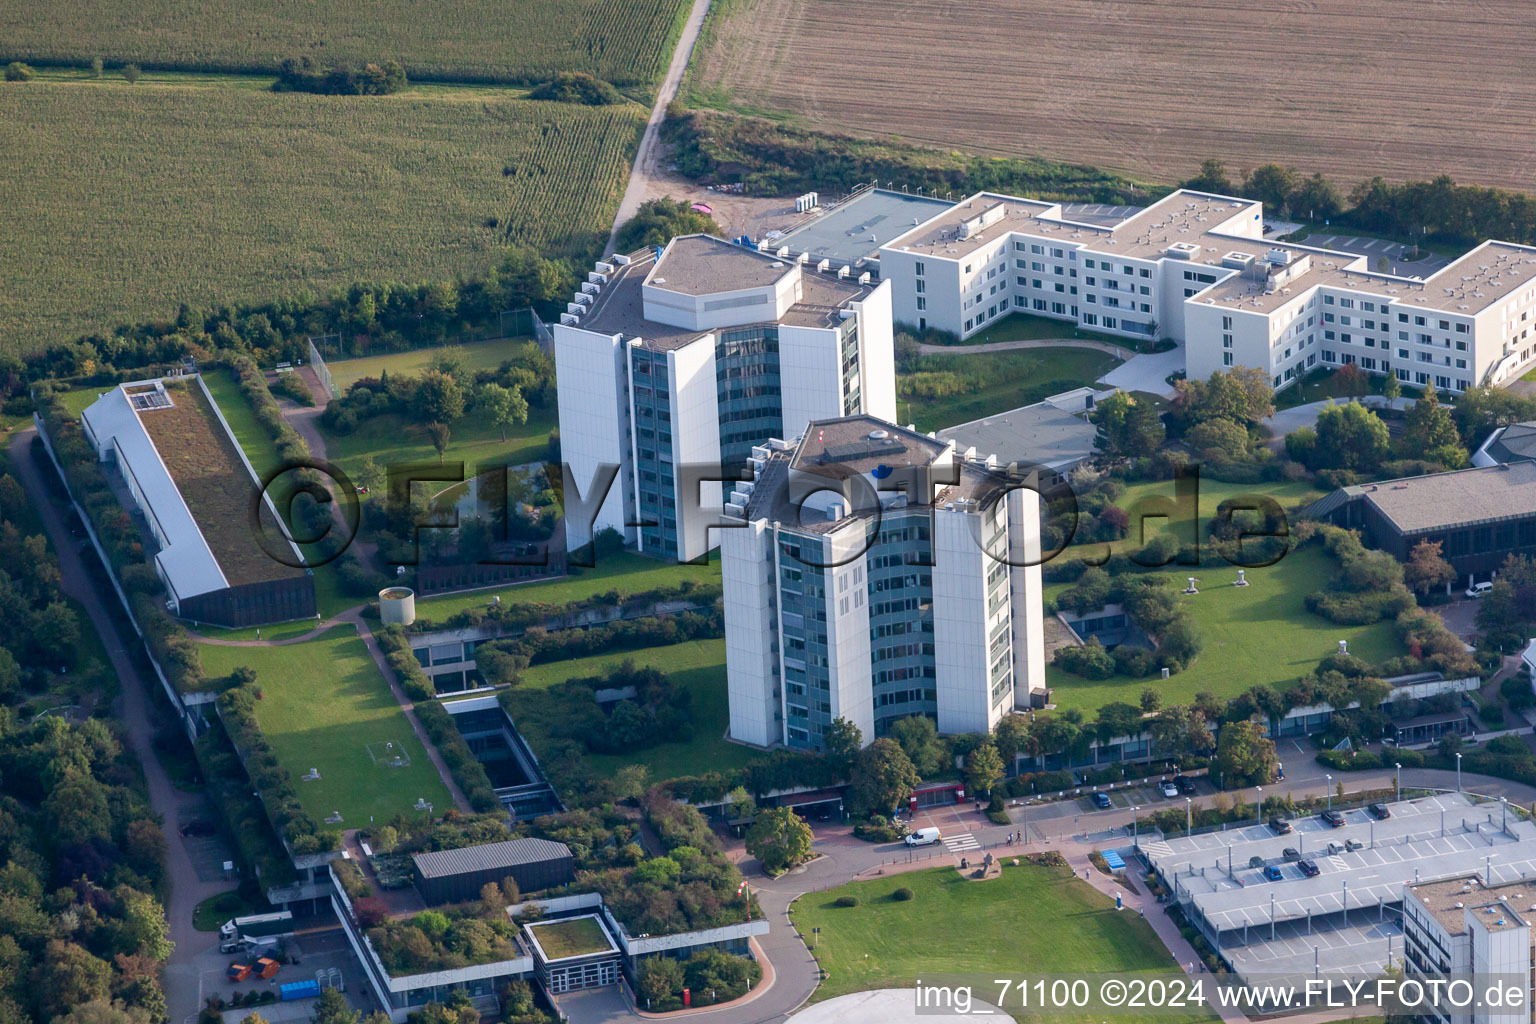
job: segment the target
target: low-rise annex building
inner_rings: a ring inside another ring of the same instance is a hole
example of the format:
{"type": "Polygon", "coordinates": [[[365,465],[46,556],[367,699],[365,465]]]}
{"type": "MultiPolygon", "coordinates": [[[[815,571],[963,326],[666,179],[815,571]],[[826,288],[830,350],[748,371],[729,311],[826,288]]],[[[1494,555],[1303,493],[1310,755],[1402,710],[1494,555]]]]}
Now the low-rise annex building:
{"type": "Polygon", "coordinates": [[[969,337],[1015,311],[1049,317],[1132,339],[1170,338],[1185,343],[1186,372],[1193,378],[1236,365],[1263,369],[1279,390],[1315,368],[1355,364],[1370,372],[1393,373],[1405,383],[1454,391],[1516,379],[1536,357],[1536,247],[1488,241],[1424,279],[1372,270],[1368,256],[1264,239],[1261,202],[1186,190],[1181,190],[1112,225],[1072,219],[1062,204],[980,192],[883,245],[880,251],[881,275],[892,284],[895,322],[969,337]]]}
{"type": "Polygon", "coordinates": [[[312,571],[299,567],[304,561],[199,375],[121,383],[82,412],[82,431],[102,462],[110,465],[126,507],[135,509],[148,546],[154,549],[149,561],[166,589],[168,610],[182,618],[229,627],[242,627],[315,616],[316,598],[312,571]],[[261,529],[255,527],[253,511],[261,517],[261,529]]]}

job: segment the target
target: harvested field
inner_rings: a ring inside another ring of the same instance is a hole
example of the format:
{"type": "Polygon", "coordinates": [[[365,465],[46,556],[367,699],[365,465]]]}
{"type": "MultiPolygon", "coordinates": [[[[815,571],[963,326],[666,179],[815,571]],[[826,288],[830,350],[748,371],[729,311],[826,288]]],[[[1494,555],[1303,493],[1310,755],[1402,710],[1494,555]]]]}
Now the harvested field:
{"type": "Polygon", "coordinates": [[[1401,0],[1387,5],[1373,0],[974,0],[970,3],[856,0],[733,0],[712,13],[687,83],[691,104],[746,111],[784,111],[811,127],[1008,156],[1028,155],[1089,164],[1150,180],[1170,182],[1193,174],[1202,159],[1217,156],[1236,171],[1273,161],[1327,174],[1345,186],[1378,173],[1392,180],[1422,179],[1444,172],[1465,183],[1528,189],[1536,129],[1527,114],[1536,100],[1536,79],[1523,74],[1530,9],[1522,0],[1401,0]]]}

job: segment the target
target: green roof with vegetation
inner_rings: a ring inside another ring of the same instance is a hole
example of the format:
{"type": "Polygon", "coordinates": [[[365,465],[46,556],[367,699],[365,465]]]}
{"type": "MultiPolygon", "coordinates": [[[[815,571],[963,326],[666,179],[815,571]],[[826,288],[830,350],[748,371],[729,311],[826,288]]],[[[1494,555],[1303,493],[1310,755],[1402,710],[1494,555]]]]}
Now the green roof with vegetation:
{"type": "Polygon", "coordinates": [[[595,917],[584,916],[571,919],[534,923],[528,927],[548,960],[554,960],[610,951],[614,947],[595,917]]]}

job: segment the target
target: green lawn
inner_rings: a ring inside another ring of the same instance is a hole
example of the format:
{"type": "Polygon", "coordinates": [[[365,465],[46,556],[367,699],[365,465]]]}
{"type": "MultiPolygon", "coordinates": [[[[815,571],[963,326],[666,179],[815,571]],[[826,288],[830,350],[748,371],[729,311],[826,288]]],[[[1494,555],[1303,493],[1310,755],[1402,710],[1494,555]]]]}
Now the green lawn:
{"type": "MultiPolygon", "coordinates": [[[[425,348],[396,353],[347,359],[327,359],[326,363],[332,374],[333,382],[340,391],[345,392],[350,384],[365,377],[377,377],[385,371],[393,375],[415,375],[427,368],[441,349],[425,348]]],[[[462,352],[466,369],[471,373],[481,370],[495,370],[505,360],[511,357],[512,348],[532,339],[522,338],[470,343],[454,346],[462,352]]]]}
{"type": "Polygon", "coordinates": [[[663,744],[629,755],[587,755],[587,762],[600,774],[612,775],[625,766],[638,763],[649,767],[653,781],[716,770],[728,771],[745,765],[761,752],[723,739],[729,722],[724,639],[685,642],[668,647],[602,655],[532,666],[524,673],[522,685],[513,690],[512,714],[520,731],[538,753],[551,732],[538,691],[574,678],[597,676],[630,658],[639,666],[655,666],[692,691],[693,739],[686,743],[663,744]]]}
{"type": "MultiPolygon", "coordinates": [[[[273,440],[257,420],[253,409],[240,390],[232,374],[227,369],[204,374],[203,380],[241,448],[261,479],[278,468],[280,462],[273,440]]],[[[322,618],[329,618],[363,602],[342,593],[334,569],[334,563],[328,563],[314,569],[317,608],[322,618]]],[[[277,626],[281,633],[273,633],[271,626],[263,635],[266,640],[299,635],[313,627],[313,623],[305,620],[299,623],[277,626]]],[[[229,631],[209,634],[232,639],[254,639],[253,629],[246,631],[229,631]]]]}
{"type": "MultiPolygon", "coordinates": [[[[1245,571],[1251,586],[1244,588],[1230,586],[1238,571],[1214,555],[1195,570],[1171,565],[1166,571],[1183,587],[1184,576],[1198,576],[1200,594],[1181,598],[1192,604],[1194,621],[1203,638],[1203,650],[1192,666],[1164,681],[1154,676],[1135,679],[1119,676],[1100,681],[1088,680],[1047,665],[1047,681],[1054,690],[1051,698],[1060,708],[1079,708],[1090,715],[1103,705],[1115,701],[1136,702],[1143,687],[1156,687],[1166,705],[1189,703],[1197,692],[1207,690],[1227,700],[1260,683],[1283,687],[1297,680],[1346,639],[1350,652],[1372,663],[1405,653],[1390,622],[1359,626],[1339,626],[1305,609],[1304,595],[1322,588],[1338,570],[1332,559],[1316,545],[1292,551],[1274,566],[1245,571]]],[[[1060,594],[1060,588],[1053,587],[1046,595],[1060,594]]]]}
{"type": "MultiPolygon", "coordinates": [[[[1238,496],[1265,496],[1275,501],[1287,512],[1304,506],[1326,494],[1309,481],[1267,481],[1254,484],[1235,484],[1202,476],[1198,482],[1197,513],[1203,548],[1206,544],[1206,527],[1216,515],[1222,502],[1238,496]]],[[[1145,538],[1138,526],[1137,506],[1142,502],[1160,497],[1173,498],[1175,491],[1172,481],[1156,480],[1127,484],[1124,494],[1114,503],[1131,515],[1131,527],[1128,537],[1114,544],[1117,549],[1135,550],[1168,529],[1183,530],[1179,535],[1183,539],[1189,537],[1188,526],[1181,521],[1176,523],[1169,518],[1151,518],[1152,506],[1146,507],[1145,538]]]]}
{"type": "Polygon", "coordinates": [[[1123,349],[1129,354],[1133,351],[1131,340],[1121,337],[1082,329],[1067,321],[1016,312],[990,327],[960,342],[963,347],[1016,340],[1061,340],[1065,339],[1101,341],[1123,349]]]}
{"type": "Polygon", "coordinates": [[[193,925],[196,930],[206,932],[216,932],[223,923],[234,917],[270,912],[271,908],[264,901],[259,905],[253,904],[242,898],[238,890],[232,890],[208,897],[197,904],[193,912],[193,925]]]}
{"type": "Polygon", "coordinates": [[[255,669],[263,696],[257,705],[257,721],[280,762],[291,774],[304,809],[318,821],[339,809],[346,827],[360,827],[375,817],[382,821],[400,813],[413,814],[412,806],[419,796],[434,804],[437,814],[453,806],[449,794],[360,638],[339,627],[310,642],[280,647],[239,647],[199,644],[203,667],[210,676],[226,675],[242,665],[255,669]],[[407,767],[386,767],[390,742],[410,760],[407,767]],[[320,781],[300,781],[311,768],[319,768],[320,781]]]}
{"type": "MultiPolygon", "coordinates": [[[[1005,867],[1000,878],[983,882],[966,880],[950,867],[901,874],[807,894],[794,903],[790,917],[798,932],[815,946],[814,954],[829,974],[812,997],[814,1001],[879,988],[910,988],[916,978],[949,975],[984,975],[989,978],[1022,973],[1150,973],[1170,970],[1172,959],[1148,923],[1132,911],[1116,912],[1113,901],[1063,869],[1026,864],[1005,867]],[[890,894],[900,886],[911,889],[915,898],[901,903],[890,894]],[[858,897],[857,907],[835,907],[833,902],[846,894],[858,897]]],[[[1158,1017],[1165,1022],[1207,1020],[1205,1014],[1186,1017],[1158,1017]]],[[[995,1002],[997,989],[975,993],[977,999],[995,1002]]]]}
{"type": "MultiPolygon", "coordinates": [[[[452,426],[449,445],[442,457],[445,462],[465,462],[465,476],[472,475],[480,469],[503,465],[516,465],[545,460],[548,448],[548,434],[558,425],[554,409],[531,408],[526,425],[509,430],[504,442],[500,429],[480,413],[470,413],[452,426]]],[[[439,457],[430,440],[426,425],[414,422],[395,413],[367,418],[352,433],[342,435],[321,426],[329,457],[350,472],[356,471],[365,457],[371,457],[381,466],[412,462],[438,463],[439,457]]]]}
{"type": "Polygon", "coordinates": [[[611,945],[595,918],[582,917],[571,920],[539,923],[532,926],[535,937],[550,960],[607,951],[611,945]]]}
{"type": "Polygon", "coordinates": [[[498,595],[505,604],[522,601],[561,605],[585,599],[614,589],[623,596],[693,580],[700,584],[715,584],[720,582],[720,565],[717,557],[707,565],[694,565],[656,560],[626,551],[615,555],[599,557],[594,568],[573,570],[572,574],[556,579],[418,600],[416,606],[417,620],[442,621],[461,611],[487,608],[498,595]]]}
{"type": "Polygon", "coordinates": [[[252,627],[228,628],[205,624],[199,626],[195,633],[217,640],[240,641],[258,640],[273,641],[289,640],[317,629],[317,624],[312,618],[252,627]]]}
{"type": "Polygon", "coordinates": [[[898,416],[902,423],[915,423],[919,430],[928,431],[959,424],[1041,401],[1048,396],[1093,383],[1120,363],[1111,355],[1092,349],[1048,348],[978,354],[958,347],[952,352],[921,356],[919,370],[925,373],[952,371],[970,378],[970,385],[959,393],[936,398],[913,397],[902,392],[902,375],[898,375],[898,416]]]}

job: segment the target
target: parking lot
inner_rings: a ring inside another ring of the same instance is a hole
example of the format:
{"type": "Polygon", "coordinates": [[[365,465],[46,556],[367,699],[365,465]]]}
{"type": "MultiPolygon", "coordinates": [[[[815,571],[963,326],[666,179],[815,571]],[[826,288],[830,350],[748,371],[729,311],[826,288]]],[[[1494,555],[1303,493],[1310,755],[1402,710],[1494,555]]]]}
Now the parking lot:
{"type": "Polygon", "coordinates": [[[1451,258],[1425,252],[1419,259],[1408,261],[1403,258],[1410,250],[1407,246],[1384,239],[1320,233],[1314,231],[1299,244],[1363,255],[1369,258],[1369,270],[1380,270],[1379,260],[1386,259],[1388,272],[1402,276],[1426,278],[1452,262],[1451,258]]]}
{"type": "Polygon", "coordinates": [[[1255,922],[1249,929],[1250,943],[1233,948],[1235,933],[1226,933],[1224,950],[1242,975],[1311,974],[1315,960],[1327,964],[1329,972],[1379,972],[1390,956],[1402,956],[1402,930],[1397,909],[1351,911],[1346,926],[1325,927],[1320,923],[1310,928],[1306,921],[1283,921],[1275,923],[1272,940],[1269,924],[1255,922]]]}
{"type": "MultiPolygon", "coordinates": [[[[238,996],[245,997],[252,991],[277,993],[280,985],[323,978],[329,988],[332,970],[338,972],[341,987],[353,1007],[365,1013],[378,1008],[344,933],[331,919],[315,919],[309,931],[300,923],[300,933],[285,942],[283,948],[293,962],[282,965],[274,977],[262,981],[254,976],[243,982],[232,982],[226,976],[227,967],[233,962],[252,963],[259,954],[219,954],[217,934],[207,932],[209,945],[198,953],[195,960],[199,981],[199,1006],[216,994],[228,1003],[238,996]]],[[[273,1024],[290,1019],[309,1019],[314,999],[304,999],[286,1003],[267,1003],[259,1007],[260,1014],[273,1024]]],[[[226,1024],[236,1024],[250,1011],[244,1007],[225,1011],[226,1024]]]]}

